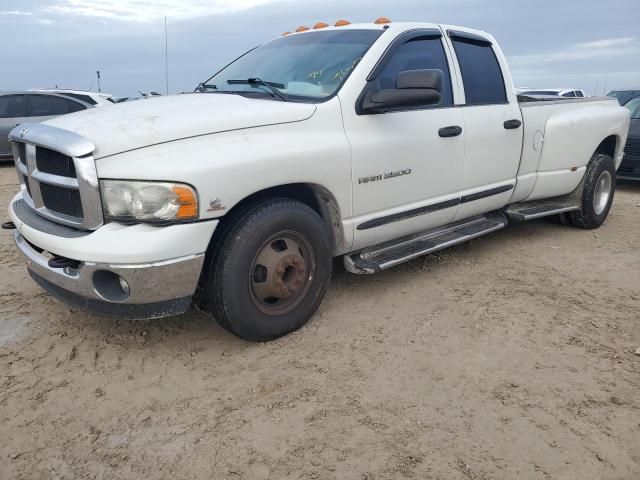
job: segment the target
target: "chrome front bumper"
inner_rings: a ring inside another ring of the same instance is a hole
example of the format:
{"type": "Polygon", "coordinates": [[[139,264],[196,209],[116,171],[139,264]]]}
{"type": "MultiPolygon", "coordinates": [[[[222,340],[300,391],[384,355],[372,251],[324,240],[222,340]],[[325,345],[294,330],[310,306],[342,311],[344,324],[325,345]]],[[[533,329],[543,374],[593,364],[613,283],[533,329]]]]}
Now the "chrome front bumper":
{"type": "Polygon", "coordinates": [[[18,231],[14,229],[14,239],[19,251],[26,261],[29,272],[36,282],[51,294],[71,305],[96,314],[124,318],[154,318],[182,313],[188,309],[196,289],[204,260],[204,254],[193,255],[155,263],[135,264],[113,264],[86,262],[79,262],[71,267],[53,268],[49,266],[49,258],[26,240],[18,231]],[[126,288],[123,289],[120,279],[124,280],[126,288]]]}

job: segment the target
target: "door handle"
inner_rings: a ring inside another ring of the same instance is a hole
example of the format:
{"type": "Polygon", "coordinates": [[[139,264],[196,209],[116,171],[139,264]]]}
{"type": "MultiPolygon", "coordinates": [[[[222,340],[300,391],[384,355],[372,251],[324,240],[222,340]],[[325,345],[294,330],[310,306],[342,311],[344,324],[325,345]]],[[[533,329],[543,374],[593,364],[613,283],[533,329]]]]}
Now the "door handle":
{"type": "Polygon", "coordinates": [[[454,137],[461,135],[463,130],[460,126],[448,126],[450,127],[446,127],[440,128],[438,132],[439,136],[443,138],[454,137]]]}
{"type": "Polygon", "coordinates": [[[507,129],[515,129],[519,128],[522,124],[522,122],[518,119],[514,119],[512,120],[508,120],[504,122],[504,128],[507,129]]]}

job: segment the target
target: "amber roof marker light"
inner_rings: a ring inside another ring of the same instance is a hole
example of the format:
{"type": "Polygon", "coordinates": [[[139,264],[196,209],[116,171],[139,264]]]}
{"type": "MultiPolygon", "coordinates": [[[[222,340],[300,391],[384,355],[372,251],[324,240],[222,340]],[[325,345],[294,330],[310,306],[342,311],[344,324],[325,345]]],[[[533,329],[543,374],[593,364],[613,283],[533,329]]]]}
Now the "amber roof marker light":
{"type": "Polygon", "coordinates": [[[284,36],[286,36],[291,34],[291,32],[285,32],[281,35],[284,36]]]}
{"type": "Polygon", "coordinates": [[[347,20],[342,19],[337,21],[335,21],[337,22],[333,25],[337,27],[349,25],[352,23],[347,20]]]}
{"type": "Polygon", "coordinates": [[[385,17],[380,17],[376,19],[374,23],[377,24],[388,24],[393,22],[389,19],[390,18],[385,17]]]}
{"type": "Polygon", "coordinates": [[[305,31],[310,30],[310,28],[306,26],[300,26],[294,31],[297,32],[301,32],[305,31]]]}
{"type": "Polygon", "coordinates": [[[328,27],[330,26],[326,23],[322,22],[319,22],[314,25],[313,29],[319,29],[328,27]]]}

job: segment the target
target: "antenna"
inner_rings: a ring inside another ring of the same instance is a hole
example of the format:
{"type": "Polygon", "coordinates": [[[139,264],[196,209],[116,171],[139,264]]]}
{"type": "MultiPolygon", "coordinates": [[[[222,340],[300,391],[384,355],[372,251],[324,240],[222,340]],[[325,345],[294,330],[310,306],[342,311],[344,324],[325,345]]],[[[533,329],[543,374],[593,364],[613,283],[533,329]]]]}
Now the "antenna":
{"type": "Polygon", "coordinates": [[[99,69],[97,72],[96,70],[97,78],[98,91],[100,94],[101,90],[101,82],[100,84],[101,76],[99,69]]]}
{"type": "Polygon", "coordinates": [[[605,72],[604,87],[603,91],[603,95],[606,95],[607,91],[608,76],[608,72],[605,72]]]}
{"type": "Polygon", "coordinates": [[[167,18],[165,15],[164,19],[165,39],[165,91],[167,96],[169,93],[169,85],[168,62],[168,41],[167,22],[167,18]]]}

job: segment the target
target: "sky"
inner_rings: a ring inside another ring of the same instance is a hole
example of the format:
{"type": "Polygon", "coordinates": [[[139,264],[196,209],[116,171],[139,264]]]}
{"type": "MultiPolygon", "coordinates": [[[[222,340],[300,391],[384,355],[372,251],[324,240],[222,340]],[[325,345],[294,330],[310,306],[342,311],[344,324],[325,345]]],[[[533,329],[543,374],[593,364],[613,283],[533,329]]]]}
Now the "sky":
{"type": "Polygon", "coordinates": [[[136,96],[138,91],[165,93],[165,15],[167,22],[169,93],[192,91],[197,84],[245,51],[302,25],[312,25],[320,20],[331,24],[341,17],[354,22],[370,22],[382,15],[397,21],[421,21],[461,25],[488,31],[498,39],[509,61],[516,86],[538,88],[583,88],[590,94],[601,94],[613,89],[640,87],[640,0],[555,0],[394,0],[113,0],[0,0],[0,29],[3,33],[0,54],[0,90],[60,87],[97,90],[96,71],[101,70],[101,90],[119,96],[136,96]]]}

